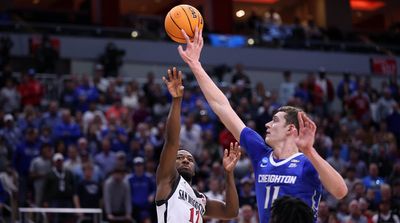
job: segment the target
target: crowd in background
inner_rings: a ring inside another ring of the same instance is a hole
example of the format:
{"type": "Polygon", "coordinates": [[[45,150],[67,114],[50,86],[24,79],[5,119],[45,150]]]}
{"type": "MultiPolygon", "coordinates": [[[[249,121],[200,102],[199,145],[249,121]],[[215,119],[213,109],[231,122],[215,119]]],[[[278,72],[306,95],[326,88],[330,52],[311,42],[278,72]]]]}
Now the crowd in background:
{"type": "MultiPolygon", "coordinates": [[[[156,222],[154,201],[155,185],[154,177],[164,140],[165,122],[169,109],[170,97],[165,87],[149,73],[144,84],[136,81],[124,82],[121,77],[109,77],[105,75],[103,66],[98,64],[92,76],[66,76],[58,100],[48,100],[44,84],[37,80],[36,70],[30,69],[17,78],[4,71],[0,84],[0,196],[1,218],[10,219],[10,201],[14,199],[19,207],[66,207],[103,208],[106,219],[133,219],[139,222],[156,222]]],[[[284,80],[278,88],[261,83],[253,83],[241,66],[237,66],[231,77],[231,83],[221,86],[236,111],[248,126],[264,135],[266,122],[270,120],[275,109],[285,104],[302,107],[318,125],[315,147],[322,156],[344,176],[349,192],[345,199],[339,201],[325,193],[321,200],[318,217],[318,222],[377,222],[387,218],[398,219],[400,203],[400,159],[398,145],[400,141],[400,92],[396,77],[384,80],[379,88],[373,88],[368,78],[345,74],[339,84],[334,86],[324,71],[309,75],[298,83],[292,81],[290,70],[283,73],[284,80]],[[332,108],[334,99],[340,100],[339,108],[332,108]]],[[[182,110],[181,144],[195,156],[197,166],[193,184],[200,191],[204,191],[209,198],[224,199],[222,152],[234,138],[222,125],[211,110],[191,74],[186,74],[182,110]]],[[[254,179],[250,160],[244,152],[235,170],[240,202],[240,216],[234,222],[257,222],[254,179]]],[[[53,220],[68,222],[68,218],[53,216],[53,220]]],[[[212,219],[208,222],[219,222],[212,219]]]]}

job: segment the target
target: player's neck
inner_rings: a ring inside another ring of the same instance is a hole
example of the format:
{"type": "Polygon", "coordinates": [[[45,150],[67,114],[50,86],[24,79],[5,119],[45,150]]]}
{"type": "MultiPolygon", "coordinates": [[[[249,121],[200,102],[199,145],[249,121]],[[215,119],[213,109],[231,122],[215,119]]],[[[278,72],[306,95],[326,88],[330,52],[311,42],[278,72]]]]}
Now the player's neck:
{"type": "Polygon", "coordinates": [[[293,155],[299,152],[299,151],[294,141],[291,141],[287,140],[275,146],[273,152],[273,157],[276,159],[284,159],[288,158],[293,155]]]}

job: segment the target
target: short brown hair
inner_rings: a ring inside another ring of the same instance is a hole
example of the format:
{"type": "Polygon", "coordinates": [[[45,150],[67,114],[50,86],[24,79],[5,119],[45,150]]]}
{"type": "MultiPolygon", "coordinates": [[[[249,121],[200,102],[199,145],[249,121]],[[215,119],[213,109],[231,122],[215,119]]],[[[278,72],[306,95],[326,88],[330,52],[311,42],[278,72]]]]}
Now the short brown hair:
{"type": "Polygon", "coordinates": [[[299,108],[291,106],[283,106],[279,108],[273,113],[275,114],[279,112],[282,112],[287,113],[284,116],[287,125],[290,124],[294,124],[297,130],[299,130],[299,128],[298,113],[304,111],[300,108],[299,108]]]}

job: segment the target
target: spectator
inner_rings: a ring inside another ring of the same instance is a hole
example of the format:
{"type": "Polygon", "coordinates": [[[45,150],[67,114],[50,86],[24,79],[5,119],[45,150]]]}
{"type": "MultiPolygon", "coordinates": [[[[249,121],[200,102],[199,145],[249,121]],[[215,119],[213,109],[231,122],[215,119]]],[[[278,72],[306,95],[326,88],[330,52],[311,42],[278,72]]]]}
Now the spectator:
{"type": "Polygon", "coordinates": [[[83,75],[81,80],[81,84],[74,90],[74,103],[78,110],[82,112],[83,112],[87,111],[89,106],[90,102],[94,102],[98,100],[99,96],[99,93],[96,87],[91,85],[89,78],[87,76],[83,75]]]}
{"type": "Polygon", "coordinates": [[[342,222],[349,223],[355,222],[360,223],[368,223],[368,221],[366,217],[362,215],[359,202],[356,200],[352,200],[349,205],[349,215],[344,218],[342,222]]]}
{"type": "Polygon", "coordinates": [[[120,66],[123,64],[123,56],[125,55],[125,51],[121,49],[118,49],[116,45],[114,43],[110,42],[111,43],[108,43],[105,49],[105,52],[100,56],[99,61],[103,66],[105,75],[107,77],[112,76],[110,77],[115,77],[118,75],[120,66]]]}
{"type": "Polygon", "coordinates": [[[240,207],[238,219],[238,223],[256,223],[258,222],[256,214],[253,207],[252,206],[248,204],[245,204],[240,207]]]}
{"type": "Polygon", "coordinates": [[[353,166],[349,166],[348,168],[347,166],[346,173],[345,181],[347,188],[351,189],[350,190],[355,187],[354,186],[356,183],[362,181],[358,178],[356,178],[355,171],[355,167],[353,166]]]}
{"type": "Polygon", "coordinates": [[[90,164],[91,168],[92,168],[91,173],[90,173],[92,177],[91,180],[97,183],[101,183],[103,179],[103,175],[101,171],[99,166],[94,163],[93,162],[88,152],[84,150],[85,151],[80,151],[80,154],[81,162],[78,166],[77,164],[73,170],[74,176],[75,176],[78,183],[81,183],[84,178],[85,178],[84,167],[85,165],[90,164]]]}
{"type": "Polygon", "coordinates": [[[72,79],[65,79],[63,82],[63,84],[61,94],[59,100],[61,104],[61,107],[69,109],[74,112],[75,110],[75,86],[76,84],[74,80],[72,79]]]}
{"type": "Polygon", "coordinates": [[[333,156],[330,156],[327,160],[328,163],[338,171],[338,173],[344,173],[345,167],[346,167],[346,163],[340,156],[340,150],[341,150],[339,145],[335,145],[333,149],[333,156]]]}
{"type": "Polygon", "coordinates": [[[365,163],[362,159],[361,161],[359,157],[360,156],[359,151],[352,147],[350,153],[350,159],[348,163],[347,167],[350,167],[351,166],[355,168],[355,174],[356,178],[362,178],[366,176],[367,174],[367,168],[365,163]]]}
{"type": "Polygon", "coordinates": [[[252,178],[248,177],[245,177],[240,180],[241,189],[239,192],[239,203],[242,205],[246,205],[244,204],[250,205],[252,206],[256,204],[256,197],[254,189],[254,181],[252,178]]]}
{"type": "Polygon", "coordinates": [[[186,118],[182,127],[181,131],[180,138],[182,145],[185,145],[185,149],[186,147],[190,153],[196,156],[200,152],[201,148],[201,137],[202,131],[200,125],[195,122],[195,117],[193,114],[189,114],[186,118]]]}
{"type": "Polygon", "coordinates": [[[348,104],[347,104],[349,109],[355,116],[358,121],[360,121],[365,118],[368,114],[369,110],[369,104],[370,100],[367,94],[364,90],[364,86],[360,85],[362,86],[358,86],[358,88],[356,92],[349,98],[348,104]]]}
{"type": "Polygon", "coordinates": [[[108,126],[102,129],[101,133],[101,137],[103,138],[107,138],[110,140],[111,144],[111,150],[115,152],[122,151],[126,153],[128,149],[128,136],[126,130],[120,125],[119,120],[116,116],[112,115],[109,119],[109,121],[108,126]]]}
{"type": "Polygon", "coordinates": [[[131,201],[131,195],[130,188],[128,182],[124,181],[125,171],[122,169],[115,169],[111,175],[107,178],[104,184],[103,194],[105,210],[107,218],[111,223],[118,222],[118,223],[130,221],[132,219],[131,214],[132,214],[131,201]]]}
{"type": "Polygon", "coordinates": [[[363,181],[364,185],[368,191],[370,189],[374,194],[374,198],[373,202],[374,204],[378,204],[380,202],[381,198],[381,194],[380,189],[381,185],[385,183],[385,180],[379,176],[379,170],[377,164],[373,163],[372,162],[369,166],[369,171],[368,175],[363,178],[363,181]]]}
{"type": "Polygon", "coordinates": [[[291,79],[292,75],[290,71],[284,71],[283,73],[284,79],[284,83],[283,81],[280,85],[279,92],[279,100],[280,104],[284,105],[286,104],[294,97],[296,88],[296,83],[294,83],[291,79]]]}
{"type": "Polygon", "coordinates": [[[65,109],[60,113],[62,114],[60,122],[56,124],[56,125],[53,131],[54,136],[55,140],[62,140],[68,147],[68,145],[76,143],[78,138],[81,136],[80,126],[76,124],[71,116],[71,112],[67,109],[65,109]]]}
{"type": "MultiPolygon", "coordinates": [[[[77,188],[75,191],[73,201],[74,199],[74,208],[100,208],[100,206],[102,195],[102,191],[101,186],[99,182],[93,181],[93,174],[94,168],[91,162],[87,162],[82,165],[82,168],[84,177],[82,181],[78,183],[77,188]]],[[[85,219],[85,222],[93,222],[94,220],[91,215],[83,216],[85,215],[80,215],[80,217],[85,219]]]]}
{"type": "Polygon", "coordinates": [[[110,106],[106,112],[106,116],[109,121],[112,118],[116,118],[114,119],[120,120],[128,115],[128,110],[126,107],[122,106],[121,99],[119,98],[117,98],[113,100],[114,102],[112,106],[110,106]]]}
{"type": "Polygon", "coordinates": [[[19,205],[25,205],[27,201],[26,193],[28,192],[28,182],[29,170],[32,160],[40,154],[40,143],[37,137],[37,132],[34,128],[29,128],[26,132],[24,137],[21,143],[19,143],[13,157],[13,165],[17,172],[19,176],[19,205]]]}
{"type": "Polygon", "coordinates": [[[2,135],[0,135],[0,172],[5,171],[10,164],[11,164],[10,161],[12,160],[13,152],[14,152],[10,146],[8,145],[6,141],[2,135]]]}
{"type": "Polygon", "coordinates": [[[139,97],[140,96],[138,84],[136,81],[129,82],[125,89],[125,92],[122,98],[122,102],[123,106],[129,109],[135,109],[138,107],[138,103],[139,97]]]}
{"type": "Polygon", "coordinates": [[[133,171],[127,178],[130,187],[133,219],[137,222],[152,222],[156,221],[155,210],[153,210],[154,206],[151,205],[154,203],[155,189],[155,181],[154,176],[149,174],[145,172],[144,165],[144,159],[141,157],[135,157],[133,160],[133,171]]]}
{"type": "Polygon", "coordinates": [[[250,84],[251,84],[250,79],[246,73],[245,73],[243,69],[243,65],[241,64],[236,64],[235,69],[236,69],[234,75],[232,77],[231,82],[232,84],[236,84],[241,80],[247,88],[250,84]]]}
{"type": "Polygon", "coordinates": [[[333,84],[331,80],[327,77],[326,78],[326,73],[325,68],[320,68],[319,72],[319,76],[316,81],[316,84],[322,92],[321,97],[322,95],[321,101],[322,99],[322,113],[325,117],[328,113],[330,110],[331,103],[333,102],[335,94],[333,84]]]}
{"type": "Polygon", "coordinates": [[[78,151],[77,146],[74,144],[70,144],[68,147],[67,159],[64,163],[64,168],[72,172],[76,167],[81,165],[81,160],[78,151]]]}
{"type": "Polygon", "coordinates": [[[46,176],[50,172],[52,167],[52,163],[51,161],[53,149],[51,145],[49,144],[43,144],[41,147],[41,152],[40,156],[37,157],[32,160],[30,167],[30,178],[33,182],[34,194],[34,203],[37,207],[41,207],[42,205],[44,189],[46,176]]]}
{"type": "Polygon", "coordinates": [[[1,37],[0,38],[0,71],[3,71],[4,67],[9,64],[10,58],[10,51],[14,45],[11,39],[7,36],[3,36],[1,37]]]}
{"type": "Polygon", "coordinates": [[[21,138],[23,138],[23,134],[21,130],[15,125],[14,116],[11,114],[7,114],[3,116],[3,120],[4,126],[0,129],[0,133],[1,137],[3,137],[5,144],[11,148],[14,153],[16,150],[17,145],[21,143],[21,138]]]}
{"type": "Polygon", "coordinates": [[[21,98],[20,94],[17,89],[14,82],[11,78],[7,78],[5,81],[5,86],[1,89],[0,94],[0,106],[3,112],[7,113],[11,113],[19,111],[21,102],[21,98]]]}
{"type": "Polygon", "coordinates": [[[391,210],[391,207],[390,202],[384,201],[379,204],[379,209],[378,213],[374,215],[372,220],[373,220],[374,223],[387,222],[400,223],[400,219],[398,215],[394,214],[391,210]]]}
{"type": "Polygon", "coordinates": [[[21,96],[21,102],[23,106],[30,105],[35,106],[39,106],[41,102],[42,98],[44,94],[44,89],[42,85],[39,81],[35,79],[36,71],[32,68],[22,75],[22,79],[20,85],[18,86],[18,90],[21,96]]]}
{"type": "Polygon", "coordinates": [[[387,127],[388,125],[388,130],[394,134],[396,138],[397,142],[397,145],[400,145],[400,128],[397,127],[400,126],[400,107],[398,103],[394,105],[393,109],[393,113],[389,115],[386,119],[387,127]]]}
{"type": "Polygon", "coordinates": [[[50,101],[48,108],[48,110],[42,115],[40,127],[46,126],[52,129],[60,122],[61,122],[61,118],[59,113],[59,109],[58,102],[56,101],[50,101]]]}
{"type": "MultiPolygon", "coordinates": [[[[219,180],[221,179],[219,179],[214,177],[210,177],[208,185],[209,189],[208,191],[204,193],[208,199],[219,200],[225,200],[224,197],[224,196],[221,192],[221,188],[219,180]]],[[[210,219],[206,222],[212,223],[216,223],[219,221],[216,219],[210,219]]]]}
{"type": "Polygon", "coordinates": [[[378,122],[382,120],[386,120],[386,119],[389,115],[393,113],[393,109],[397,103],[393,98],[392,95],[391,91],[388,87],[383,89],[383,96],[379,98],[378,103],[378,111],[379,117],[378,122]]]}
{"type": "Polygon", "coordinates": [[[101,120],[101,122],[106,123],[108,123],[107,122],[103,113],[101,112],[103,111],[98,110],[96,102],[91,102],[90,101],[88,110],[83,113],[82,122],[83,120],[83,130],[84,134],[88,134],[89,127],[94,121],[96,115],[98,115],[101,120]]]}
{"type": "Polygon", "coordinates": [[[351,80],[351,74],[347,72],[343,74],[343,78],[339,83],[337,87],[337,95],[342,102],[346,102],[350,97],[357,89],[357,85],[355,81],[351,80]]]}
{"type": "MultiPolygon", "coordinates": [[[[53,167],[51,171],[47,175],[45,179],[44,190],[43,189],[44,199],[44,207],[57,208],[73,208],[73,198],[75,186],[74,176],[71,172],[63,167],[64,158],[62,154],[57,153],[53,155],[53,167]]],[[[69,219],[70,217],[65,216],[57,214],[53,216],[54,222],[58,222],[63,219],[69,219]]]]}
{"type": "Polygon", "coordinates": [[[106,176],[115,168],[116,162],[116,155],[113,151],[109,151],[111,150],[110,140],[108,138],[104,138],[101,143],[101,147],[102,151],[97,154],[94,159],[96,164],[99,165],[100,168],[104,175],[105,176],[106,176]]]}
{"type": "Polygon", "coordinates": [[[104,68],[102,64],[96,64],[94,67],[94,72],[93,83],[100,93],[106,93],[109,86],[110,82],[105,76],[104,78],[104,68]]]}
{"type": "Polygon", "coordinates": [[[42,37],[42,41],[38,49],[37,48],[34,54],[35,63],[35,66],[38,72],[43,73],[55,73],[56,63],[58,59],[58,53],[56,49],[52,46],[51,40],[48,35],[43,35],[42,37]]]}
{"type": "Polygon", "coordinates": [[[318,208],[318,212],[317,223],[329,223],[330,213],[329,207],[325,201],[321,201],[318,208]]]}

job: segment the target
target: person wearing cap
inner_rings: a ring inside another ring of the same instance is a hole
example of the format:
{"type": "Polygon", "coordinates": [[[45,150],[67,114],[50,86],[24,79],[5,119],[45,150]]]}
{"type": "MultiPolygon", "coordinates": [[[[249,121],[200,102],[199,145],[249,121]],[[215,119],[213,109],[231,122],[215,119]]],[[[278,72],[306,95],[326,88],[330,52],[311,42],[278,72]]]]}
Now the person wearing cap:
{"type": "Polygon", "coordinates": [[[127,178],[131,191],[131,195],[132,209],[133,219],[138,222],[155,222],[155,215],[152,205],[154,201],[154,196],[156,188],[154,176],[150,174],[145,171],[145,162],[144,158],[139,156],[133,159],[133,170],[131,174],[127,178]]]}
{"type": "Polygon", "coordinates": [[[3,119],[4,127],[0,129],[0,135],[4,137],[5,142],[15,151],[17,146],[17,145],[21,143],[21,138],[23,138],[23,135],[21,130],[15,123],[15,122],[14,118],[12,114],[7,114],[3,116],[3,119]]]}
{"type": "Polygon", "coordinates": [[[208,198],[203,194],[194,189],[191,185],[193,177],[195,173],[195,161],[192,154],[186,150],[179,150],[180,144],[179,140],[181,119],[180,120],[183,91],[182,80],[182,73],[175,68],[168,70],[168,78],[163,77],[163,81],[172,97],[172,103],[166,125],[166,137],[164,146],[161,153],[159,165],[156,172],[156,184],[157,186],[155,200],[156,204],[158,223],[164,223],[187,222],[195,222],[202,223],[204,217],[223,219],[232,219],[238,216],[239,203],[234,178],[234,168],[241,154],[239,145],[231,143],[229,151],[225,148],[223,159],[223,165],[226,172],[226,183],[225,202],[208,198]]]}
{"type": "MultiPolygon", "coordinates": [[[[57,153],[53,155],[52,162],[53,160],[53,166],[51,170],[47,175],[45,179],[44,189],[43,191],[44,195],[43,199],[44,203],[43,207],[62,208],[73,208],[73,198],[75,186],[75,181],[72,172],[64,168],[64,157],[61,153],[57,153]]],[[[58,219],[67,218],[61,215],[54,215],[54,221],[58,223],[58,219]]]]}

